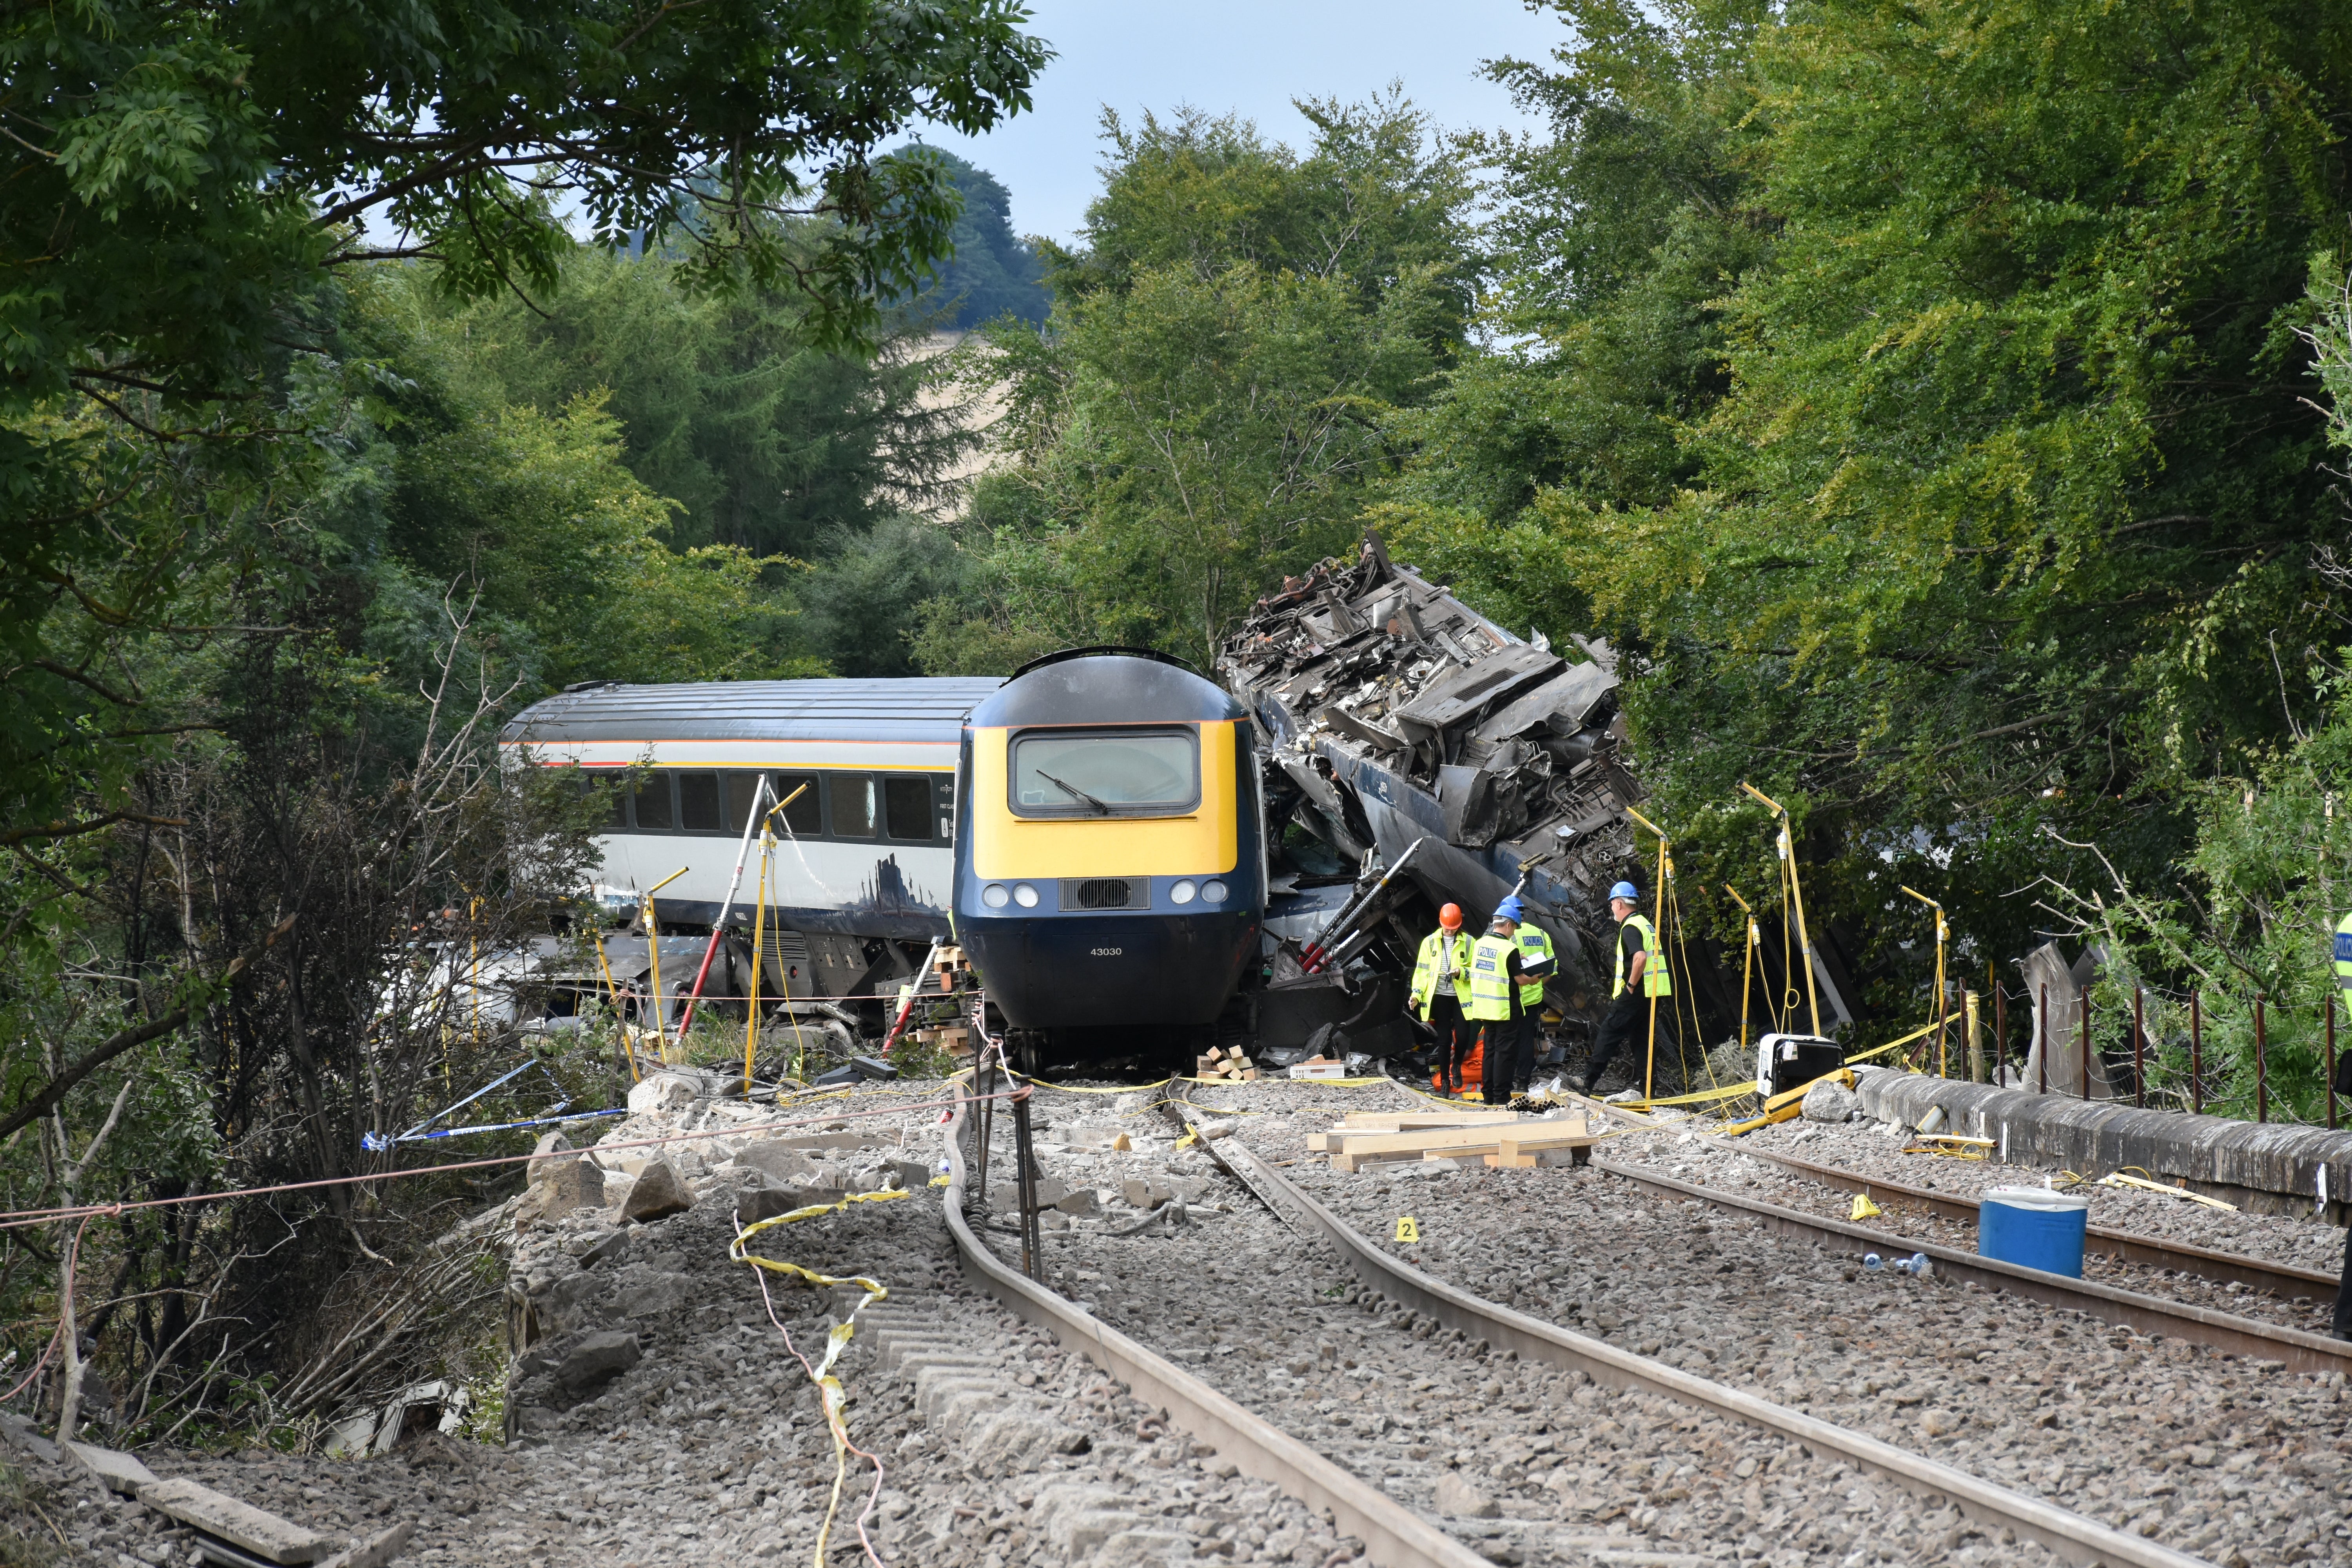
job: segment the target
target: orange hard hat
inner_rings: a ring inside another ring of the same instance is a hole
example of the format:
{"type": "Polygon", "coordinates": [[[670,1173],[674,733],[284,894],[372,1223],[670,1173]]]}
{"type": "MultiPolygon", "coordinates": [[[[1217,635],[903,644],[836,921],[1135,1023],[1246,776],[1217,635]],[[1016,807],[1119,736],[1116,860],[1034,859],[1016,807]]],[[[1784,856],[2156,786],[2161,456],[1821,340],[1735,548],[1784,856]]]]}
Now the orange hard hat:
{"type": "Polygon", "coordinates": [[[1446,903],[1440,910],[1440,923],[1445,929],[1451,931],[1459,930],[1462,926],[1464,919],[1463,911],[1457,904],[1446,903]]]}

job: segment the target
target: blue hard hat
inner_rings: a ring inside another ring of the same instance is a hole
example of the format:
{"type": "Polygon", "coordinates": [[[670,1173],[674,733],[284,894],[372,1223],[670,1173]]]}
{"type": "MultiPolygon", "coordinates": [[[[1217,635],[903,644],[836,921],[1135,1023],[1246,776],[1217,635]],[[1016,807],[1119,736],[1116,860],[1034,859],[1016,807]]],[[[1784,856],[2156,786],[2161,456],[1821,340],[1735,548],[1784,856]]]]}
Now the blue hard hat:
{"type": "Polygon", "coordinates": [[[1524,907],[1520,900],[1515,896],[1507,898],[1495,910],[1495,918],[1507,920],[1517,923],[1524,921],[1524,907]]]}
{"type": "Polygon", "coordinates": [[[1609,896],[1612,900],[1621,899],[1635,901],[1639,900],[1639,892],[1635,886],[1629,881],[1618,881],[1610,890],[1609,896]]]}

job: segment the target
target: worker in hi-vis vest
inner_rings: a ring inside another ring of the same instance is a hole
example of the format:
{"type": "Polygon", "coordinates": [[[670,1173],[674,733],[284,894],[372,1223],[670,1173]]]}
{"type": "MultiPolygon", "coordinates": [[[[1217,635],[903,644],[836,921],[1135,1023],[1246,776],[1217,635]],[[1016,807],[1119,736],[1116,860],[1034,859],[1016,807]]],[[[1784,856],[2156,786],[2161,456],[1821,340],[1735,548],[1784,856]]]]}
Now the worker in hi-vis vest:
{"type": "Polygon", "coordinates": [[[1471,955],[1469,1016],[1482,1026],[1482,1097],[1487,1105],[1507,1104],[1517,1026],[1523,1015],[1520,994],[1522,965],[1516,936],[1517,921],[1504,911],[1518,908],[1514,899],[1496,910],[1487,933],[1474,944],[1471,955]]]}
{"type": "MultiPolygon", "coordinates": [[[[2334,1308],[2331,1331],[2337,1339],[2352,1340],[2352,1230],[2348,1232],[2338,1294],[2334,1308]]],[[[2333,941],[2333,959],[2336,984],[2341,989],[2352,993],[2352,914],[2347,914],[2336,925],[2333,941]]],[[[2336,1065],[2336,1089],[2338,1096],[2352,1094],[2352,1052],[2339,1053],[2336,1065]]]]}
{"type": "Polygon", "coordinates": [[[1584,1072],[1567,1079],[1569,1089],[1579,1093],[1598,1089],[1603,1073],[1617,1053],[1645,1022],[1650,999],[1671,996],[1671,979],[1652,922],[1638,911],[1638,890],[1630,881],[1620,881],[1611,889],[1610,908],[1620,923],[1615,947],[1615,964],[1611,1005],[1599,1027],[1584,1072]]]}
{"type": "Polygon", "coordinates": [[[1498,913],[1507,913],[1517,924],[1515,936],[1525,982],[1519,988],[1521,1012],[1510,1083],[1514,1096],[1523,1096],[1530,1089],[1535,1063],[1535,1044],[1544,996],[1544,983],[1556,970],[1556,953],[1551,938],[1542,928],[1526,920],[1520,899],[1513,896],[1498,908],[1498,913]]]}
{"type": "Polygon", "coordinates": [[[1459,1094],[1462,1068],[1469,1055],[1475,1029],[1467,1022],[1465,1010],[1469,1000],[1472,939],[1462,929],[1464,915],[1458,905],[1448,902],[1440,911],[1440,928],[1421,942],[1412,978],[1411,1000],[1417,1016],[1433,1026],[1437,1036],[1436,1064],[1445,1093],[1459,1094]]]}

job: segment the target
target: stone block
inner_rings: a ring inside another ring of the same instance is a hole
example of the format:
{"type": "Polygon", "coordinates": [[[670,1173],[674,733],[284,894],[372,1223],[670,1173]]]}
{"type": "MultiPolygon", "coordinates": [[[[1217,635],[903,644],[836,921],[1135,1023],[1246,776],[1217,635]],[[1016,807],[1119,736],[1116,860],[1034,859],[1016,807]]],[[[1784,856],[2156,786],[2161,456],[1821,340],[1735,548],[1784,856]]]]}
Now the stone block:
{"type": "Polygon", "coordinates": [[[562,1131],[550,1131],[540,1137],[536,1142],[530,1161],[528,1166],[529,1179],[537,1180],[545,1162],[552,1156],[571,1152],[574,1147],[562,1131]]]}
{"type": "Polygon", "coordinates": [[[1066,1194],[1056,1201],[1055,1207],[1063,1214],[1074,1216],[1093,1215],[1099,1210],[1096,1191],[1090,1188],[1079,1188],[1066,1194]]]}
{"type": "Polygon", "coordinates": [[[1801,1100],[1801,1112],[1802,1119],[1811,1121],[1829,1123],[1843,1123],[1848,1121],[1859,1108],[1860,1101],[1854,1092],[1834,1079],[1826,1078],[1815,1081],[1807,1090],[1801,1100]]]}
{"type": "Polygon", "coordinates": [[[159,1480],[137,1458],[127,1453],[74,1441],[62,1442],[61,1448],[108,1491],[136,1499],[141,1487],[159,1480]]]}
{"type": "Polygon", "coordinates": [[[695,1200],[683,1177],[666,1161],[657,1160],[649,1163],[637,1176],[622,1205],[622,1218],[634,1223],[649,1223],[689,1209],[695,1200]]]}
{"type": "Polygon", "coordinates": [[[1435,1487],[1434,1508],[1437,1512],[1449,1517],[1486,1519],[1500,1517],[1499,1505],[1473,1485],[1457,1471],[1448,1470],[1439,1478],[1435,1487]]]}
{"type": "Polygon", "coordinates": [[[1128,1180],[1122,1185],[1122,1196],[1129,1205],[1139,1209],[1153,1208],[1170,1201],[1174,1195],[1172,1189],[1161,1183],[1140,1180],[1128,1180]]]}
{"type": "Polygon", "coordinates": [[[606,1331],[585,1335],[564,1355],[555,1369],[555,1376],[568,1388],[577,1391],[585,1389],[638,1365],[642,1354],[635,1334],[615,1331],[606,1331]]]}
{"type": "Polygon", "coordinates": [[[532,1165],[532,1189],[540,1194],[536,1205],[549,1216],[559,1215],[579,1207],[601,1206],[604,1200],[604,1171],[583,1155],[549,1158],[532,1165]]]}
{"type": "Polygon", "coordinates": [[[627,1097],[627,1105],[632,1116],[679,1110],[692,1105],[702,1095],[699,1078],[671,1072],[656,1072],[646,1077],[631,1088],[627,1097]]]}

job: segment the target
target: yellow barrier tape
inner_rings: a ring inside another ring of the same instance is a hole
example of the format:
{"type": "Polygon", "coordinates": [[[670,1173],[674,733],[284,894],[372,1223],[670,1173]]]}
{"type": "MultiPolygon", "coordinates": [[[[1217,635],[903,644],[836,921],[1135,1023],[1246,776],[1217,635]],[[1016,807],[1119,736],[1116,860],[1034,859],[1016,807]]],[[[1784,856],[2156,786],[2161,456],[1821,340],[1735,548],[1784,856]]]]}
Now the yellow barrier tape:
{"type": "MultiPolygon", "coordinates": [[[[1121,1094],[1142,1091],[1161,1087],[1176,1079],[1173,1076],[1142,1085],[1093,1087],[1058,1085],[1007,1068],[1007,1076],[1036,1087],[1042,1087],[1060,1092],[1081,1094],[1121,1094]]],[[[1187,1081],[1210,1081],[1194,1079],[1187,1081]]]]}
{"type": "Polygon", "coordinates": [[[1748,1080],[1737,1087],[1699,1091],[1674,1097],[1609,1103],[1619,1108],[1638,1110],[1685,1105],[1729,1100],[1754,1095],[1756,1091],[1753,1080],[1748,1080]]]}
{"type": "Polygon", "coordinates": [[[913,1195],[905,1189],[849,1194],[837,1203],[806,1206],[741,1227],[730,1246],[730,1259],[824,1287],[853,1283],[866,1292],[864,1298],[829,1332],[826,1352],[811,1374],[818,1388],[835,1450],[836,1472],[826,1511],[817,1535],[811,1568],[823,1568],[830,1532],[837,1516],[842,1489],[845,1482],[849,1445],[842,1411],[846,1394],[831,1369],[854,1335],[856,1318],[866,1307],[887,1298],[888,1289],[867,1276],[834,1277],[792,1263],[746,1252],[744,1243],[761,1231],[845,1210],[854,1204],[893,1201],[913,1195]]]}

